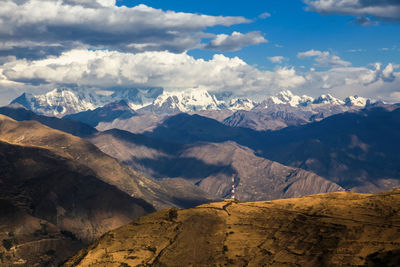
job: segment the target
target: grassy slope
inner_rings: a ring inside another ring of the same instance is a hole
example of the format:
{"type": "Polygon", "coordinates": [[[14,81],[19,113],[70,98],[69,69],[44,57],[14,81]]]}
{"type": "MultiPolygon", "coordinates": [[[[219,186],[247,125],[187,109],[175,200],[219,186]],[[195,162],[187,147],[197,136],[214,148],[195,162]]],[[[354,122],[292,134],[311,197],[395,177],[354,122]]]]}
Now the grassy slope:
{"type": "Polygon", "coordinates": [[[142,218],[130,224],[110,232],[72,258],[64,266],[136,266],[140,265],[163,266],[296,266],[375,266],[381,262],[385,266],[398,266],[400,259],[400,189],[375,195],[346,192],[314,195],[300,198],[261,202],[237,202],[227,201],[202,205],[195,208],[183,210],[164,210],[142,218]]]}

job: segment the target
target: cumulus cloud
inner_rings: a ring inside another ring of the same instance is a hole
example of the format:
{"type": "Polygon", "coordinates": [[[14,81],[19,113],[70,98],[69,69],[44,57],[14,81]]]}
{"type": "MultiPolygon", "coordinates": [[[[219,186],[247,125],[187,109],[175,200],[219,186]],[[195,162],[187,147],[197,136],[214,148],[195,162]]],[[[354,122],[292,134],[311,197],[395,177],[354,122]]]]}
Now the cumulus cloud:
{"type": "Polygon", "coordinates": [[[9,54],[19,55],[20,50],[27,48],[32,50],[32,58],[37,52],[37,57],[49,54],[58,54],[63,51],[78,47],[107,48],[113,50],[136,52],[141,51],[161,51],[165,50],[178,53],[199,47],[203,38],[209,36],[203,31],[208,27],[219,25],[226,26],[251,22],[243,17],[214,16],[161,10],[141,4],[133,7],[115,6],[115,1],[111,0],[27,0],[23,1],[11,0],[2,0],[0,14],[0,42],[7,42],[9,46],[5,49],[0,47],[0,51],[5,51],[9,54]],[[54,51],[44,51],[49,43],[54,51]],[[45,45],[31,46],[32,42],[45,45]]]}
{"type": "Polygon", "coordinates": [[[394,70],[396,66],[391,63],[389,63],[386,67],[382,69],[382,64],[380,63],[375,63],[374,66],[374,70],[369,72],[362,76],[361,77],[364,83],[369,84],[374,83],[381,79],[382,80],[386,82],[393,82],[395,79],[395,74],[394,70]]]}
{"type": "Polygon", "coordinates": [[[268,60],[273,63],[282,63],[285,59],[286,61],[286,58],[282,56],[274,56],[272,57],[268,57],[268,60]]]}
{"type": "Polygon", "coordinates": [[[103,50],[92,51],[83,49],[75,49],[64,53],[59,56],[50,56],[44,59],[35,60],[8,58],[0,68],[0,90],[6,89],[11,96],[10,88],[16,88],[19,93],[23,88],[29,91],[43,89],[48,89],[60,86],[100,89],[106,90],[118,87],[147,87],[160,86],[172,91],[198,87],[206,88],[213,92],[233,92],[235,95],[259,99],[285,89],[289,89],[302,94],[308,94],[314,96],[324,93],[330,93],[339,97],[345,97],[352,94],[356,94],[367,97],[378,98],[390,101],[391,95],[396,97],[400,87],[400,72],[396,72],[397,65],[392,63],[385,66],[378,63],[372,66],[364,67],[334,67],[324,71],[308,71],[301,73],[297,72],[294,67],[278,67],[271,71],[261,70],[249,65],[238,57],[227,57],[223,55],[214,55],[211,60],[196,59],[186,53],[156,52],[128,53],[103,50]]]}
{"type": "Polygon", "coordinates": [[[366,23],[370,23],[365,18],[369,15],[375,17],[376,19],[394,22],[400,22],[400,1],[396,0],[381,0],[377,1],[367,0],[306,0],[304,1],[309,7],[309,9],[323,14],[334,14],[353,15],[361,18],[361,22],[366,23]]]}
{"type": "Polygon", "coordinates": [[[236,51],[240,49],[245,46],[253,45],[268,42],[262,35],[259,31],[253,31],[245,34],[238,32],[233,32],[232,35],[220,34],[215,37],[212,41],[203,48],[210,49],[218,51],[236,51]]]}
{"type": "Polygon", "coordinates": [[[329,67],[346,66],[350,66],[351,64],[352,63],[343,60],[339,57],[335,55],[332,55],[330,52],[326,51],[312,50],[314,49],[299,53],[298,52],[297,57],[301,59],[304,58],[308,58],[310,57],[315,58],[315,65],[322,67],[329,67]]]}
{"type": "Polygon", "coordinates": [[[304,75],[306,82],[302,89],[307,90],[312,94],[317,94],[323,92],[329,92],[335,96],[344,97],[356,94],[361,96],[368,97],[375,99],[381,99],[390,102],[397,101],[390,96],[395,92],[400,91],[400,72],[394,72],[397,66],[391,63],[387,64],[384,68],[379,62],[370,67],[337,67],[324,71],[317,71],[305,73],[304,75]]]}
{"type": "Polygon", "coordinates": [[[62,53],[58,58],[53,56],[40,60],[29,60],[25,59],[8,62],[3,65],[0,70],[4,77],[10,81],[32,85],[47,84],[86,87],[107,88],[119,86],[124,87],[132,87],[159,86],[173,90],[184,88],[203,86],[213,91],[231,91],[241,94],[253,93],[265,90],[277,90],[281,88],[294,88],[300,85],[305,81],[303,77],[298,75],[293,68],[279,68],[274,71],[261,71],[249,65],[237,57],[230,58],[223,55],[214,55],[211,60],[196,59],[185,53],[178,54],[165,51],[161,52],[126,53],[101,50],[93,51],[78,49],[62,53]]]}
{"type": "Polygon", "coordinates": [[[115,6],[116,2],[115,0],[62,0],[63,3],[71,5],[79,5],[87,7],[101,7],[99,6],[108,7],[115,6]]]}

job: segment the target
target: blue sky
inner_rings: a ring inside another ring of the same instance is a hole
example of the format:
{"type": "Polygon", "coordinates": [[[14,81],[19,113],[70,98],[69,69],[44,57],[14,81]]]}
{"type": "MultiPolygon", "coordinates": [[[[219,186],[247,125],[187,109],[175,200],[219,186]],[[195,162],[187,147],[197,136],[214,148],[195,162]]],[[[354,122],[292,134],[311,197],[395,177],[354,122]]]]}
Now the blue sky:
{"type": "MultiPolygon", "coordinates": [[[[354,23],[355,17],[350,15],[323,15],[319,13],[306,10],[307,6],[302,0],[270,0],[266,1],[248,0],[244,2],[220,0],[216,1],[209,0],[199,1],[168,1],[156,0],[142,1],[118,0],[117,5],[133,6],[142,3],[157,8],[182,12],[198,13],[219,16],[243,16],[254,21],[247,24],[243,24],[226,27],[219,26],[207,29],[208,32],[230,34],[234,31],[244,32],[255,31],[261,31],[269,42],[253,46],[245,47],[239,51],[223,53],[228,56],[238,56],[250,64],[270,68],[275,66],[266,58],[274,56],[284,56],[290,59],[284,62],[289,65],[313,67],[312,60],[297,59],[296,53],[312,49],[331,52],[356,66],[364,66],[371,63],[378,62],[385,64],[392,62],[400,62],[400,25],[391,23],[381,22],[377,25],[363,26],[354,23]],[[260,14],[268,12],[271,16],[265,19],[258,18],[260,14]]],[[[216,51],[194,50],[189,52],[192,56],[203,58],[211,58],[216,51]]]]}
{"type": "Polygon", "coordinates": [[[355,95],[392,102],[400,102],[400,0],[371,1],[367,0],[319,0],[219,1],[106,0],[3,0],[0,12],[0,105],[5,104],[23,92],[38,94],[60,87],[75,88],[94,91],[122,88],[160,86],[170,91],[203,88],[212,92],[231,92],[239,97],[260,98],[285,90],[315,96],[328,93],[341,98],[351,95],[355,95]]]}

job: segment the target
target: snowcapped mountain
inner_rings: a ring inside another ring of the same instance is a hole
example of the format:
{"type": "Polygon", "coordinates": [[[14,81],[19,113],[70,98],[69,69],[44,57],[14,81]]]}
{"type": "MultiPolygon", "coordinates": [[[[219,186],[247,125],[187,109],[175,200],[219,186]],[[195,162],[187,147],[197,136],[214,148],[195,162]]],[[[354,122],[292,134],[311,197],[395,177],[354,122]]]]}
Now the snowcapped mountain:
{"type": "Polygon", "coordinates": [[[65,89],[55,89],[51,91],[42,95],[34,95],[25,93],[20,96],[11,102],[10,104],[16,103],[20,104],[26,108],[31,110],[39,114],[60,117],[67,114],[76,113],[84,111],[95,108],[100,105],[98,97],[95,96],[90,93],[82,92],[77,92],[65,89]]]}
{"type": "Polygon", "coordinates": [[[337,98],[336,98],[329,94],[322,94],[322,95],[312,101],[312,104],[322,104],[339,105],[344,105],[345,103],[345,102],[337,98]]]}
{"type": "Polygon", "coordinates": [[[133,88],[119,89],[115,90],[108,101],[108,103],[113,102],[118,102],[122,100],[126,101],[130,107],[135,110],[151,104],[152,104],[155,99],[159,96],[163,94],[163,88],[157,87],[152,88],[147,88],[143,89],[133,88]]]}
{"type": "Polygon", "coordinates": [[[365,107],[370,101],[369,99],[357,96],[357,95],[353,96],[350,96],[345,99],[345,105],[348,106],[365,107]]]}
{"type": "Polygon", "coordinates": [[[97,93],[92,91],[64,88],[58,88],[41,95],[35,95],[24,93],[9,104],[17,103],[36,113],[49,116],[62,117],[67,115],[95,109],[111,103],[118,102],[122,100],[126,101],[132,109],[137,109],[150,104],[160,95],[164,92],[162,88],[153,88],[139,89],[135,88],[117,89],[114,91],[110,91],[109,94],[97,93]]]}
{"type": "Polygon", "coordinates": [[[247,98],[234,98],[236,99],[231,99],[230,104],[229,102],[228,109],[229,109],[233,111],[241,110],[245,110],[248,111],[254,108],[256,104],[255,102],[247,98]]]}
{"type": "Polygon", "coordinates": [[[324,94],[316,98],[304,95],[298,96],[289,91],[283,91],[273,96],[268,97],[263,101],[255,105],[251,110],[247,111],[240,110],[228,117],[224,119],[223,123],[229,126],[251,128],[255,130],[275,130],[290,126],[294,126],[308,123],[320,120],[335,114],[361,109],[367,105],[371,101],[364,98],[359,98],[356,96],[347,97],[345,102],[336,98],[329,94],[324,94]]]}
{"type": "Polygon", "coordinates": [[[315,100],[312,97],[304,95],[302,96],[293,95],[292,91],[286,90],[281,92],[280,92],[274,96],[269,97],[266,102],[268,102],[279,105],[280,104],[288,104],[293,107],[296,107],[300,105],[307,105],[315,100]]]}
{"type": "Polygon", "coordinates": [[[164,92],[156,98],[152,104],[145,107],[139,110],[139,112],[152,112],[158,114],[164,113],[169,114],[180,112],[200,111],[205,110],[219,110],[225,107],[225,102],[217,100],[216,96],[211,94],[207,90],[200,88],[192,88],[184,91],[168,92],[164,92]]]}
{"type": "Polygon", "coordinates": [[[120,88],[99,92],[85,90],[62,88],[55,89],[47,93],[40,95],[34,95],[25,93],[11,102],[11,104],[17,103],[39,114],[50,116],[62,117],[67,115],[95,109],[103,106],[123,100],[128,104],[130,108],[140,113],[165,114],[172,114],[182,112],[194,112],[205,111],[210,112],[222,110],[232,112],[242,111],[269,112],[268,116],[279,117],[292,116],[299,111],[306,112],[315,118],[323,118],[338,113],[365,107],[367,103],[371,103],[368,99],[356,96],[349,96],[343,101],[328,94],[324,94],[316,98],[305,95],[301,96],[295,95],[288,90],[280,92],[273,96],[266,97],[264,101],[258,103],[248,98],[236,98],[231,94],[219,99],[215,95],[202,88],[192,88],[181,91],[165,91],[161,88],[120,88]]]}

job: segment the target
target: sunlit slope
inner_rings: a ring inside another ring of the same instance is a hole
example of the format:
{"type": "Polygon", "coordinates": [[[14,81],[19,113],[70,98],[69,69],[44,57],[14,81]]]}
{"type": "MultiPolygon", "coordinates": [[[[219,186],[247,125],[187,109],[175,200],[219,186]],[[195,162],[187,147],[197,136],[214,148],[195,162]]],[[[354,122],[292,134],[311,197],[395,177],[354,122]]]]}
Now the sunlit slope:
{"type": "Polygon", "coordinates": [[[244,203],[227,201],[203,205],[195,208],[183,210],[165,210],[149,215],[121,228],[110,232],[68,261],[64,266],[232,266],[359,266],[381,262],[388,266],[396,266],[400,259],[400,189],[375,195],[344,192],[314,195],[300,198],[261,202],[244,203]]]}
{"type": "MultiPolygon", "coordinates": [[[[116,187],[134,197],[143,199],[157,208],[164,208],[174,206],[185,206],[186,198],[179,195],[183,192],[177,192],[172,196],[167,188],[133,170],[125,165],[121,164],[115,159],[101,152],[96,146],[85,140],[58,130],[54,130],[35,121],[24,121],[18,122],[0,114],[0,140],[12,144],[42,148],[49,150],[57,155],[77,162],[90,168],[94,173],[98,177],[103,181],[116,187]]],[[[205,197],[201,197],[197,199],[197,203],[204,203],[210,201],[205,197]]]]}

